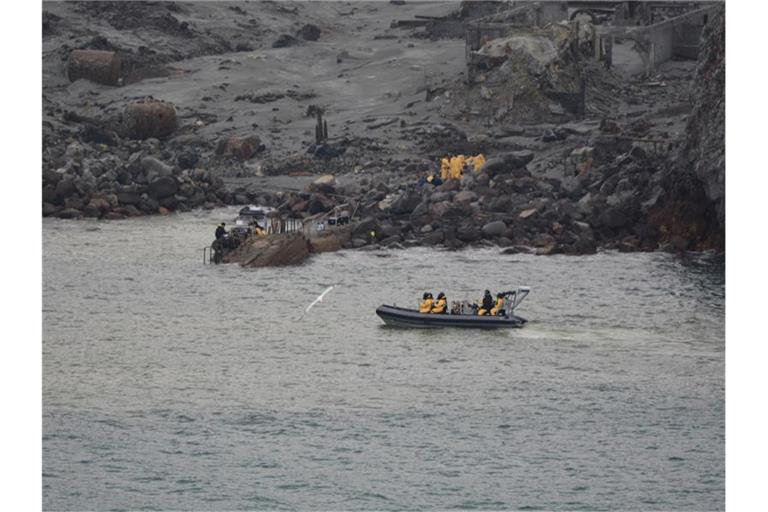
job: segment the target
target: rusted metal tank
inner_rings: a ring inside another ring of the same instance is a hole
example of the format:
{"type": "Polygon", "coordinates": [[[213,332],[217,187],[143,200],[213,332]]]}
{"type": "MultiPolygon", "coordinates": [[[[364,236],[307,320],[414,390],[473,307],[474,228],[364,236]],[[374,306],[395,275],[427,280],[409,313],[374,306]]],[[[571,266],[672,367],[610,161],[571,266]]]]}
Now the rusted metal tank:
{"type": "Polygon", "coordinates": [[[132,139],[162,138],[166,137],[174,131],[177,124],[175,107],[170,103],[157,100],[141,100],[129,104],[125,110],[122,121],[124,135],[132,139]]]}
{"type": "Polygon", "coordinates": [[[70,54],[68,64],[68,75],[70,82],[82,78],[105,85],[117,85],[121,74],[121,57],[116,53],[111,51],[91,50],[73,50],[70,54]]]}

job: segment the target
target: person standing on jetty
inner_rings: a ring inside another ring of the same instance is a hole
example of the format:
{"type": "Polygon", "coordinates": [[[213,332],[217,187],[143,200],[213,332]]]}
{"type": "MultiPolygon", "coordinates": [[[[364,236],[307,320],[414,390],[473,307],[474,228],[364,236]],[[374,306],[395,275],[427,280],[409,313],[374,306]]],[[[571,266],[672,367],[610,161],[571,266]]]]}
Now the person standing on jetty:
{"type": "Polygon", "coordinates": [[[215,237],[217,240],[221,238],[226,234],[225,223],[223,222],[216,228],[215,233],[215,237]]]}

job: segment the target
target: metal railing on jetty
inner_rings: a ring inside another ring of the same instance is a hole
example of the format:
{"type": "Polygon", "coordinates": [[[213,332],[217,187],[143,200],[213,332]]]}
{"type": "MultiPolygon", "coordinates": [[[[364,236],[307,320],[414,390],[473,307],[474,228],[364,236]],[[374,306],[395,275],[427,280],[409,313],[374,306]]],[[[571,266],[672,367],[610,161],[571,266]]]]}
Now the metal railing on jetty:
{"type": "Polygon", "coordinates": [[[350,214],[351,205],[347,203],[336,206],[328,212],[322,212],[310,217],[303,219],[304,223],[303,230],[304,234],[309,237],[319,235],[327,231],[343,228],[351,223],[357,211],[357,207],[350,214]]]}

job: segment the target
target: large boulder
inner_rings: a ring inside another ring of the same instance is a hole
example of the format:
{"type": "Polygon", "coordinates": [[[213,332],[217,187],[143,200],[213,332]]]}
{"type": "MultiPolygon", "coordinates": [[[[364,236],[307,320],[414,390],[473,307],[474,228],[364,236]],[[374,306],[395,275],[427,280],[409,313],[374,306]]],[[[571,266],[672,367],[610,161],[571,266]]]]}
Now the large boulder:
{"type": "Polygon", "coordinates": [[[42,210],[43,210],[43,216],[45,217],[53,215],[59,211],[61,210],[61,208],[48,202],[44,202],[42,210]]]}
{"type": "Polygon", "coordinates": [[[43,202],[52,203],[57,202],[57,196],[55,187],[51,185],[44,185],[42,192],[42,196],[43,202]]]}
{"type": "Polygon", "coordinates": [[[333,203],[324,196],[317,194],[313,194],[309,201],[308,205],[307,210],[310,215],[313,215],[331,210],[333,207],[333,203]]]}
{"type": "Polygon", "coordinates": [[[317,41],[321,34],[321,29],[315,25],[311,24],[305,24],[302,28],[297,31],[297,36],[305,40],[310,41],[317,41]]]}
{"type": "Polygon", "coordinates": [[[480,170],[492,177],[502,173],[510,173],[517,169],[524,167],[533,159],[534,155],[532,151],[528,150],[521,150],[507,153],[488,159],[480,170]]]}
{"type": "Polygon", "coordinates": [[[334,176],[330,174],[326,174],[315,179],[308,187],[308,191],[327,193],[335,193],[336,189],[336,180],[334,176]]]}
{"type": "Polygon", "coordinates": [[[83,209],[83,214],[87,217],[101,217],[105,212],[109,211],[110,207],[109,202],[105,198],[101,197],[93,197],[83,209]]]}
{"type": "Polygon", "coordinates": [[[58,211],[55,215],[60,218],[65,219],[71,219],[78,218],[82,217],[82,212],[76,209],[72,208],[65,208],[65,209],[58,211]]]}
{"type": "Polygon", "coordinates": [[[435,203],[430,206],[429,215],[434,219],[439,219],[445,216],[449,212],[451,208],[451,204],[447,201],[440,201],[442,202],[435,203]]]}
{"type": "Polygon", "coordinates": [[[407,191],[402,194],[393,201],[390,207],[390,212],[397,215],[412,213],[417,206],[422,202],[421,194],[414,190],[407,191]]]}
{"type": "Polygon", "coordinates": [[[118,202],[122,205],[135,205],[139,204],[140,200],[140,194],[134,191],[118,191],[116,195],[118,202]]]}
{"type": "Polygon", "coordinates": [[[376,233],[380,232],[380,226],[376,219],[372,217],[367,217],[356,224],[351,233],[355,236],[364,238],[368,237],[371,232],[376,233]]]}
{"type": "Polygon", "coordinates": [[[453,201],[457,203],[470,203],[478,199],[478,195],[473,191],[465,190],[460,192],[459,192],[454,196],[453,201]]]}
{"type": "Polygon", "coordinates": [[[481,239],[481,233],[480,229],[476,226],[472,225],[462,225],[457,229],[456,234],[456,238],[464,242],[472,242],[481,239]]]}
{"type": "Polygon", "coordinates": [[[172,195],[176,193],[178,189],[177,181],[172,176],[165,176],[156,179],[149,184],[149,194],[156,199],[161,199],[172,195]]]}
{"type": "Polygon", "coordinates": [[[507,226],[504,222],[499,220],[500,221],[493,221],[486,224],[482,227],[482,233],[486,238],[499,237],[507,231],[507,226]]]}
{"type": "Polygon", "coordinates": [[[43,171],[43,183],[48,184],[55,187],[58,183],[64,176],[64,172],[59,172],[53,169],[45,168],[43,171]]]}
{"type": "Polygon", "coordinates": [[[629,212],[625,209],[620,207],[607,207],[599,214],[599,221],[601,224],[614,229],[620,228],[628,226],[632,223],[633,219],[629,212]]]}
{"type": "Polygon", "coordinates": [[[148,181],[153,181],[158,178],[173,175],[173,167],[165,163],[154,157],[148,156],[143,158],[142,158],[140,163],[143,171],[148,181]]]}
{"type": "Polygon", "coordinates": [[[62,201],[68,197],[76,193],[77,191],[74,181],[71,176],[66,176],[56,184],[55,193],[58,199],[62,201]]]}

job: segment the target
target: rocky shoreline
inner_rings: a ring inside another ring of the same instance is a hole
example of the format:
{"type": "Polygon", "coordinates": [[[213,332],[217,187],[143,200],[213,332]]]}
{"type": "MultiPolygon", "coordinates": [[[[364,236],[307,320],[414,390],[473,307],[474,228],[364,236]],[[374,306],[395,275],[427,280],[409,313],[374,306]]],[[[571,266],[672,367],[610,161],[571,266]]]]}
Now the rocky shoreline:
{"type": "MultiPolygon", "coordinates": [[[[380,21],[406,5],[384,4],[350,10],[350,25],[333,20],[343,6],[268,2],[258,15],[246,4],[146,4],[154,24],[142,28],[115,16],[135,11],[96,2],[93,7],[68,3],[44,5],[44,86],[42,206],[44,216],[117,220],[136,216],[250,203],[276,207],[284,214],[303,219],[346,203],[359,220],[345,248],[435,246],[451,248],[492,244],[511,252],[586,254],[605,248],[626,251],[724,250],[724,78],[724,52],[724,12],[714,17],[704,35],[699,63],[675,63],[655,76],[625,78],[559,52],[557,65],[573,75],[579,69],[591,73],[584,113],[563,112],[551,99],[537,97],[510,107],[492,73],[506,73],[503,65],[476,84],[447,76],[420,84],[404,84],[399,97],[380,96],[380,112],[362,115],[335,107],[332,95],[293,82],[238,92],[224,82],[210,83],[208,75],[225,78],[229,69],[248,65],[281,50],[296,55],[333,51],[339,66],[350,60],[365,63],[363,58],[334,49],[364,39],[367,44],[395,45],[406,54],[416,45],[430,45],[416,31],[405,34],[380,23],[355,33],[353,16],[380,21]],[[72,50],[57,44],[65,38],[88,49],[120,53],[131,72],[119,85],[103,85],[82,77],[88,68],[81,63],[71,84],[63,72],[72,50]],[[488,160],[482,170],[436,186],[422,182],[427,174],[437,172],[441,156],[484,153],[488,160]],[[262,176],[326,176],[300,189],[264,188],[262,176]],[[309,134],[318,107],[331,122],[330,136],[317,141],[309,134]],[[102,34],[95,37],[67,16],[86,14],[102,34]],[[163,52],[138,44],[158,33],[164,36],[163,52]],[[176,92],[197,74],[194,102],[176,92]],[[215,18],[218,30],[201,30],[203,19],[215,18]],[[267,26],[258,16],[269,12],[280,20],[267,26]],[[250,120],[237,116],[251,106],[250,120]],[[308,22],[294,24],[297,12],[308,22]],[[217,101],[211,88],[227,96],[217,101]]],[[[427,51],[454,52],[457,43],[436,41],[427,51]]],[[[541,63],[524,62],[540,75],[541,63]]]]}

